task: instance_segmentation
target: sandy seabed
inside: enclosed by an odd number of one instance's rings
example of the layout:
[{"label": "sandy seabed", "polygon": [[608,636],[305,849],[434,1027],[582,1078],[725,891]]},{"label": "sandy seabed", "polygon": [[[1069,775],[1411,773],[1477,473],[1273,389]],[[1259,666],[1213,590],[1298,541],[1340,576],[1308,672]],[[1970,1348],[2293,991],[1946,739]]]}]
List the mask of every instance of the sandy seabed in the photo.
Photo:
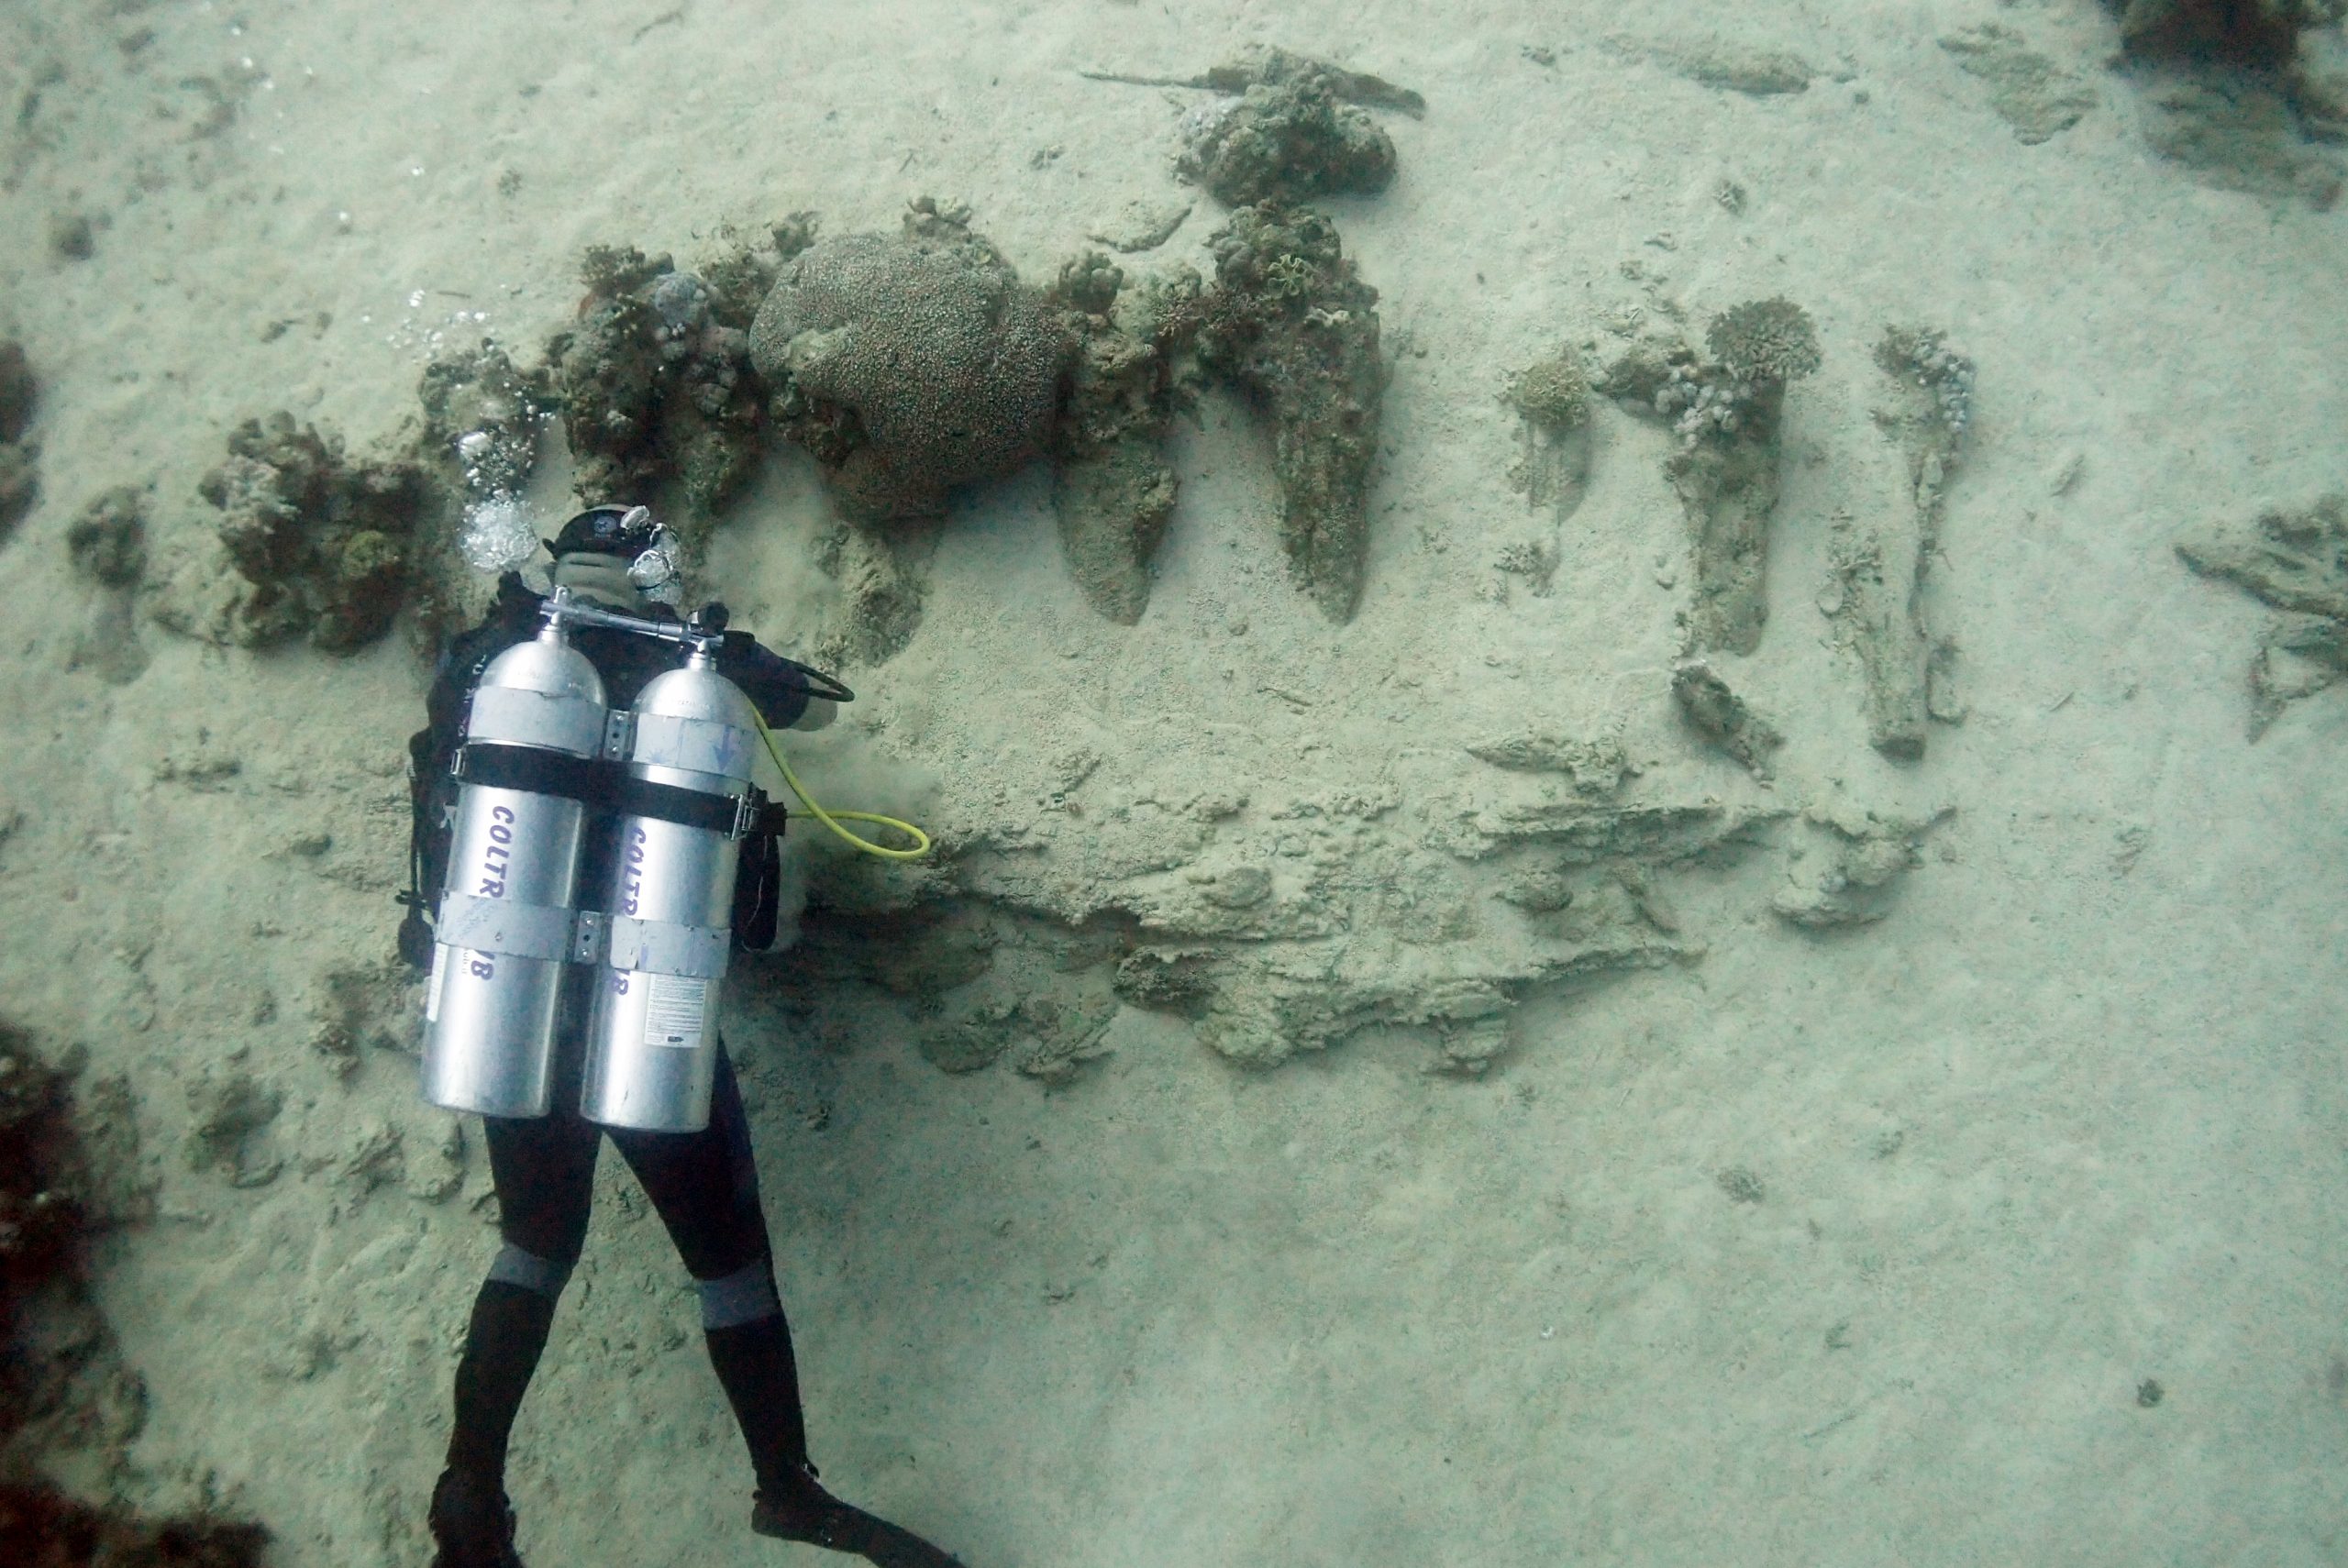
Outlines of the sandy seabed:
[{"label": "sandy seabed", "polygon": [[[1391,365],[1360,610],[1332,625],[1284,578],[1268,442],[1234,403],[1210,398],[1175,442],[1183,491],[1138,625],[1095,616],[1065,572],[1040,469],[960,498],[935,548],[921,627],[803,757],[817,792],[925,818],[962,848],[941,899],[977,978],[901,933],[878,961],[810,911],[807,958],[751,966],[732,1019],[825,1479],[989,1568],[1212,1563],[2334,1563],[2348,1554],[2348,1094],[2340,1073],[2348,700],[2318,693],[2248,743],[2244,668],[2267,612],[2178,563],[2176,540],[2348,484],[2348,213],[2216,185],[2148,150],[2106,14],[2083,0],[1711,6],[1260,5],[305,6],[116,1],[0,16],[0,322],[39,372],[40,501],[0,551],[16,598],[0,650],[0,994],[10,1020],[131,1091],[154,1214],[103,1242],[94,1283],[149,1409],[126,1454],[57,1460],[74,1483],[158,1511],[216,1502],[267,1523],[288,1568],[419,1563],[458,1339],[494,1240],[478,1135],[422,1104],[382,986],[407,827],[403,755],[429,668],[399,633],[353,657],[218,648],[167,635],[72,575],[64,534],[94,494],[146,486],[159,550],[214,525],[194,487],[237,422],[282,407],[363,445],[398,436],[426,359],[489,334],[522,355],[573,317],[588,244],[700,256],[721,234],[812,208],[829,233],[892,226],[913,195],[951,200],[1038,282],[1137,203],[1198,205],[1133,271],[1202,259],[1220,212],[1168,170],[1174,125],[1202,94],[1087,80],[1081,69],[1180,77],[1272,42],[1419,89],[1390,191],[1326,204],[1379,303]],[[1789,393],[1766,636],[1733,681],[1787,735],[1765,785],[1684,729],[1669,695],[1688,547],[1664,430],[1608,406],[1546,594],[1494,566],[1543,521],[1509,478],[1527,438],[1507,377],[1556,348],[1780,294],[1817,319],[1824,365]],[[616,1160],[604,1163],[595,1230],[515,1442],[522,1548],[540,1564],[818,1561],[748,1535],[748,1470],[700,1348],[689,1284]],[[1900,495],[1872,350],[1888,323],[1939,326],[1978,367],[1971,432],[1940,521],[1928,610],[1963,693],[1918,762],[1870,747],[1859,668],[1824,613],[1835,527]],[[1533,732],[1619,745],[1626,799],[1752,819],[1733,845],[1614,877],[1641,951],[1585,980],[1565,934],[1499,897],[1540,850],[1541,781],[1466,749]],[[1124,1005],[1041,1078],[1032,1041],[967,1074],[937,1069],[936,1030],[1040,1033],[1034,997],[1090,1006],[1135,924],[1202,945],[1271,1014],[1331,1018],[1238,1066],[1182,1017]],[[840,598],[814,561],[828,504],[805,458],[782,450],[717,533],[702,574],[770,642],[805,647]],[[1922,827],[1881,921],[1821,931],[1776,913],[1866,815]],[[1994,22],[2080,84],[2077,123],[2027,142],[1944,38]],[[1694,48],[1806,61],[1803,92],[1722,91],[1684,68]],[[279,1105],[225,1148],[200,1125],[240,1083]],[[87,655],[111,631],[142,643],[144,672],[114,684]],[[52,226],[90,217],[88,257],[58,254]]]}]

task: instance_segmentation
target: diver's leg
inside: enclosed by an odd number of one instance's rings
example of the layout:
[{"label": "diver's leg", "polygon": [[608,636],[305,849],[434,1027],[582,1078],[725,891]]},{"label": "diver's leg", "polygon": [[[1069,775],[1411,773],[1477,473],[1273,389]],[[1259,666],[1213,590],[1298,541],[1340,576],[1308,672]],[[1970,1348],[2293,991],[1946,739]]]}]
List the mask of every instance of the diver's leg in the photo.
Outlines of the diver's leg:
[{"label": "diver's leg", "polygon": [[547,1341],[556,1305],[583,1244],[599,1133],[573,1113],[559,1110],[545,1119],[482,1119],[499,1207],[503,1245],[476,1297],[455,1381],[454,1415],[446,1468],[435,1490],[430,1518],[441,1568],[514,1565],[513,1520],[503,1489],[509,1434]]},{"label": "diver's leg", "polygon": [[636,1173],[698,1285],[705,1338],[713,1365],[742,1430],[759,1484],[752,1524],[757,1532],[862,1555],[886,1568],[957,1568],[954,1559],[909,1533],[834,1498],[820,1486],[808,1457],[803,1415],[789,1329],[779,1298],[747,1120],[731,1062],[720,1045],[709,1126],[694,1134],[611,1132],[611,1137]]},{"label": "diver's leg", "polygon": [[637,1176],[699,1287],[703,1329],[713,1366],[732,1405],[761,1487],[805,1467],[806,1443],[794,1356],[777,1289],[746,1117],[735,1073],[721,1045],[708,1127],[687,1135],[611,1130],[611,1138]]}]

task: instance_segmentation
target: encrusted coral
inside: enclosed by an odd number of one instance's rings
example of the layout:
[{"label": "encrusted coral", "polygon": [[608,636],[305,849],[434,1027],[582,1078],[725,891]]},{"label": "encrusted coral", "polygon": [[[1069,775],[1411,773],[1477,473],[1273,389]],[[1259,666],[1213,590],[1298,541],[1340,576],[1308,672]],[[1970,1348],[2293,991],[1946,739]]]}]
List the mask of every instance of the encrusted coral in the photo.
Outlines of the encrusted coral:
[{"label": "encrusted coral", "polygon": [[1360,281],[1329,218],[1310,209],[1286,209],[1267,204],[1240,209],[1209,242],[1216,265],[1216,284],[1193,308],[1201,325],[1197,347],[1205,367],[1240,387],[1268,416],[1273,428],[1275,466],[1283,493],[1281,535],[1293,577],[1333,621],[1350,619],[1359,594],[1367,534],[1366,505],[1384,383],[1374,290]]},{"label": "encrusted coral", "polygon": [[1815,371],[1822,361],[1814,323],[1801,307],[1781,297],[1740,304],[1714,317],[1706,329],[1706,342],[1716,361],[1730,376],[1744,381],[1788,381]]},{"label": "encrusted coral", "polygon": [[1675,363],[1669,367],[1666,382],[1653,396],[1655,411],[1672,418],[1676,433],[1689,450],[1707,436],[1733,436],[1737,432],[1752,400],[1752,382],[1721,373],[1717,369],[1690,362]]},{"label": "encrusted coral", "polygon": [[1733,757],[1757,778],[1768,778],[1770,755],[1784,742],[1781,733],[1739,697],[1722,678],[1703,659],[1682,660],[1673,670],[1671,688],[1684,723]]},{"label": "encrusted coral", "polygon": [[1559,432],[1588,422],[1592,388],[1578,357],[1568,349],[1562,349],[1513,375],[1506,390],[1507,400],[1530,420]]},{"label": "encrusted coral", "polygon": [[[1212,241],[1218,274],[1211,289],[1187,268],[1133,290],[1110,257],[1091,251],[1069,262],[1047,292],[1028,289],[996,248],[969,231],[967,210],[917,200],[898,236],[852,235],[812,244],[784,270],[750,329],[749,358],[770,388],[775,425],[816,457],[851,523],[860,526],[940,515],[950,487],[1005,473],[1040,454],[1055,458],[1055,502],[1069,566],[1091,602],[1107,617],[1130,624],[1147,604],[1149,558],[1172,511],[1178,486],[1162,447],[1176,401],[1202,377],[1230,381],[1270,417],[1284,499],[1282,533],[1297,579],[1335,619],[1350,615],[1360,584],[1364,501],[1382,384],[1374,292],[1359,282],[1325,216],[1268,205],[1243,209]],[[833,554],[866,585],[842,649],[881,657],[901,645],[918,612],[918,586],[880,536],[846,542]]]},{"label": "encrusted coral", "polygon": [[1815,328],[1806,312],[1783,298],[1741,304],[1713,318],[1706,332],[1711,362],[1678,358],[1667,365],[1664,381],[1652,395],[1656,411],[1673,418],[1676,431],[1691,450],[1704,436],[1733,436],[1760,413],[1772,416],[1784,382],[1815,370],[1822,362]]},{"label": "encrusted coral", "polygon": [[[1533,510],[1548,513],[1538,536],[1503,545],[1492,561],[1502,579],[1520,579],[1534,597],[1548,597],[1562,558],[1558,531],[1585,496],[1593,451],[1592,388],[1578,356],[1569,348],[1562,348],[1509,378],[1502,395],[1522,417],[1520,458],[1510,469],[1510,479],[1524,492]],[[1508,581],[1496,580],[1483,591],[1489,598],[1505,603],[1510,591]]]},{"label": "encrusted coral", "polygon": [[1971,419],[1971,398],[1976,373],[1972,360],[1947,347],[1944,334],[1936,329],[1894,326],[1888,329],[1876,352],[1877,364],[1888,375],[1922,390],[1925,404],[1922,417],[1944,432],[1952,447],[1964,436]]},{"label": "encrusted coral", "polygon": [[202,479],[198,491],[223,513],[217,536],[246,587],[213,607],[198,624],[163,613],[166,624],[214,639],[257,646],[304,636],[327,652],[349,652],[382,635],[396,614],[410,580],[408,552],[419,523],[436,501],[430,481],[420,467],[400,456],[350,461],[339,441],[282,414],[245,422],[228,438],[229,458]]},{"label": "encrusted coral", "polygon": [[1188,270],[1155,288],[1125,292],[1123,271],[1097,251],[1068,262],[1050,295],[1077,346],[1055,439],[1055,505],[1067,559],[1089,602],[1110,619],[1129,624],[1139,619],[1149,596],[1148,563],[1174,507],[1178,481],[1163,447],[1172,412],[1170,358],[1160,339],[1168,314],[1195,297],[1199,280]]},{"label": "encrusted coral", "polygon": [[950,487],[1010,472],[1040,452],[1048,438],[1069,345],[1060,322],[993,246],[969,231],[962,213],[917,203],[901,237],[860,233],[818,241],[789,265],[758,313],[748,339],[750,360],[774,389],[772,410],[779,426],[814,453],[850,513],[878,521],[939,514]]},{"label": "encrusted coral", "polygon": [[1052,304],[1084,316],[1102,317],[1111,314],[1125,281],[1124,271],[1102,251],[1088,251],[1063,264],[1048,296]]},{"label": "encrusted coral", "polygon": [[711,270],[729,285],[722,289],[700,275],[679,271],[666,254],[648,258],[633,248],[598,248],[588,252],[583,274],[589,289],[578,327],[549,343],[549,356],[576,469],[575,488],[582,502],[651,502],[664,481],[679,481],[689,503],[688,532],[705,523],[741,490],[759,459],[761,392],[748,369],[747,328],[764,273],[755,247],[723,257]]},{"label": "encrusted coral", "polygon": [[1396,151],[1389,136],[1365,110],[1343,100],[1341,75],[1317,62],[1298,61],[1298,69],[1248,86],[1237,100],[1200,110],[1185,120],[1177,171],[1232,206],[1268,201],[1289,203],[1338,193],[1376,193],[1390,182],[1396,168]]},{"label": "encrusted coral", "polygon": [[1817,369],[1822,359],[1815,327],[1802,308],[1780,297],[1739,304],[1715,317],[1707,328],[1708,361],[1680,343],[1651,342],[1635,346],[1607,369],[1600,385],[1635,412],[1669,419],[1681,443],[1665,469],[1682,502],[1695,546],[1695,597],[1685,614],[1690,651],[1753,652],[1767,617],[1766,572],[1767,526],[1778,495],[1779,427],[1787,382]]},{"label": "encrusted coral", "polygon": [[1971,417],[1972,361],[1948,347],[1938,329],[1893,326],[1876,347],[1875,360],[1889,380],[1889,396],[1873,414],[1877,423],[1903,450],[1910,484],[1903,503],[1838,515],[1830,533],[1831,583],[1821,602],[1837,627],[1837,639],[1855,654],[1865,677],[1870,740],[1886,756],[1912,761],[1925,750],[1928,720],[1955,723],[1963,716],[1947,682],[1955,645],[1930,635],[1924,601],[1946,485],[1957,461]]}]

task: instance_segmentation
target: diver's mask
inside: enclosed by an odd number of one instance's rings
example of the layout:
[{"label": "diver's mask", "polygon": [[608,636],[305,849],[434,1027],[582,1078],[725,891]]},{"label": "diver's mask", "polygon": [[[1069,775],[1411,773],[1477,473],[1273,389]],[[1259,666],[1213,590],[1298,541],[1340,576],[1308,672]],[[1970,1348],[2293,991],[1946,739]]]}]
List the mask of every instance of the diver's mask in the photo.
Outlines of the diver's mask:
[{"label": "diver's mask", "polygon": [[590,562],[598,558],[611,561],[610,576],[623,572],[629,586],[644,599],[673,604],[681,593],[681,544],[673,533],[655,522],[648,507],[593,507],[572,517],[547,547],[559,562]]}]

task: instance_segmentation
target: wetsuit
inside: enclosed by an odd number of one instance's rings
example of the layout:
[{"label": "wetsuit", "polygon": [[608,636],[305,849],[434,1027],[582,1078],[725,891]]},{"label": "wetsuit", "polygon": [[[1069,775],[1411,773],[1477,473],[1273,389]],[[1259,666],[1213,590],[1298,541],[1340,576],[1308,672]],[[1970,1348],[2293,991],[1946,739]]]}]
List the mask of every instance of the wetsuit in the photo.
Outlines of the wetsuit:
[{"label": "wetsuit", "polygon": [[[476,1297],[456,1379],[454,1425],[432,1522],[446,1568],[516,1563],[502,1482],[510,1430],[548,1337],[558,1299],[582,1250],[600,1140],[608,1136],[640,1182],[698,1286],[708,1353],[742,1430],[757,1475],[763,1519],[784,1527],[766,1531],[873,1553],[856,1528],[894,1529],[836,1503],[814,1485],[789,1330],[781,1307],[743,1104],[731,1064],[720,1042],[710,1121],[702,1132],[671,1134],[598,1127],[579,1115],[581,1062],[593,971],[581,966],[567,976],[561,999],[551,1115],[535,1119],[483,1118],[504,1244]],[[466,698],[491,658],[537,633],[539,599],[509,572],[483,624],[458,638],[442,662],[427,701],[428,726],[410,742],[417,827],[413,860],[419,889],[440,888],[449,843],[445,805],[454,798],[449,763],[461,741]],[[740,633],[728,632],[715,662],[778,729],[798,720],[809,699],[804,673]],[[597,668],[612,706],[629,707],[648,679],[679,663],[673,647],[626,632],[580,627],[571,642]],[[766,947],[774,937],[777,856],[770,835],[745,838],[733,922],[737,946]],[[430,935],[415,906],[402,933],[402,952],[418,967],[430,964]],[[593,834],[579,886],[604,887],[610,847]],[[943,1554],[904,1537],[930,1555],[901,1561],[947,1562]]]}]

